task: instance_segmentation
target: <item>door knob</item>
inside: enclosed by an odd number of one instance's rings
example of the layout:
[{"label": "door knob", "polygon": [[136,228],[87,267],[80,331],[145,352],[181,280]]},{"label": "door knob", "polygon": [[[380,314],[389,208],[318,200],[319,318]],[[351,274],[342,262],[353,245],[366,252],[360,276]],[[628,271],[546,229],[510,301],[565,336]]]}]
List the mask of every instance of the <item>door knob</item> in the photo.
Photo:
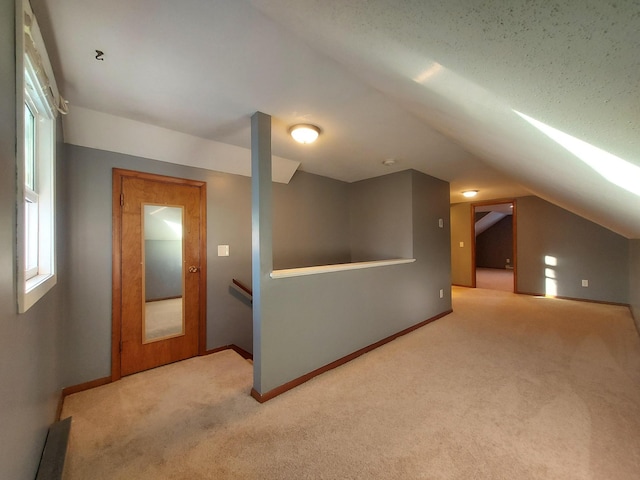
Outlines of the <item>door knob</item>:
[{"label": "door knob", "polygon": [[195,266],[190,266],[188,269],[189,273],[197,273],[199,271],[199,267]]}]

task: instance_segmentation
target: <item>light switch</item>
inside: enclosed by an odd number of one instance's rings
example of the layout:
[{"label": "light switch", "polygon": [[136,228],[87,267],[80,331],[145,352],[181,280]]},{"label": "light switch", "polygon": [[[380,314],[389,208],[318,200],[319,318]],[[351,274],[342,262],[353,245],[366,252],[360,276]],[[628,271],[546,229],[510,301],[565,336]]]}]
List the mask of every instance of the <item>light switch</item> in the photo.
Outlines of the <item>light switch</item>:
[{"label": "light switch", "polygon": [[464,242],[460,241],[462,242],[459,242],[459,245],[462,249],[464,246]]},{"label": "light switch", "polygon": [[218,245],[218,256],[229,256],[229,245]]},{"label": "light switch", "polygon": [[438,222],[439,228],[443,228],[444,224],[443,220],[441,217]]},{"label": "light switch", "polygon": [[589,284],[588,280],[584,279],[582,281],[582,287],[588,287],[589,285]]}]

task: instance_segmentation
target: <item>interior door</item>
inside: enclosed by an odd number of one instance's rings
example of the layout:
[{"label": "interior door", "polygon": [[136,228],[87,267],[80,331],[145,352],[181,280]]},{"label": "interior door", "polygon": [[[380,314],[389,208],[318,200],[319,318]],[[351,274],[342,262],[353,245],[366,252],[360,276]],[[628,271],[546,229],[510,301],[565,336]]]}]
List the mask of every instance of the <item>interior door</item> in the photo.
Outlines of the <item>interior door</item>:
[{"label": "interior door", "polygon": [[112,358],[112,377],[116,378],[188,358],[204,353],[206,279],[205,184],[201,182],[114,169],[114,335],[114,354]]}]

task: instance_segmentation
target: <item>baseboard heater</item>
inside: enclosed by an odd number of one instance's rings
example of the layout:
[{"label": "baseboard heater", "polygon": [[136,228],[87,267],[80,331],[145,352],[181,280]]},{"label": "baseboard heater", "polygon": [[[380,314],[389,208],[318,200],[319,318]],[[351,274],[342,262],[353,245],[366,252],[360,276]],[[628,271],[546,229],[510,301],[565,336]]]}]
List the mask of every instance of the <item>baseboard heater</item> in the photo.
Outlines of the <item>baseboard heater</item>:
[{"label": "baseboard heater", "polygon": [[53,423],[49,429],[35,480],[61,480],[63,476],[64,465],[66,456],[71,424],[71,417],[67,417],[66,419]]}]

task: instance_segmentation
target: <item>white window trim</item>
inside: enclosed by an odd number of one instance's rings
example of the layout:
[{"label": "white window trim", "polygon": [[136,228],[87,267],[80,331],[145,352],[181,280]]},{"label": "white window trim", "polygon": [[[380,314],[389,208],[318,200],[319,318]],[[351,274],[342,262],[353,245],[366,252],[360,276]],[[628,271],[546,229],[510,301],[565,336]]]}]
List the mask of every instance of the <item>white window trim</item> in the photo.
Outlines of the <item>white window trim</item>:
[{"label": "white window trim", "polygon": [[26,100],[25,89],[25,68],[33,67],[25,59],[25,36],[24,19],[26,14],[31,18],[30,33],[39,55],[40,67],[44,69],[48,82],[48,87],[55,100],[60,98],[43,41],[28,0],[16,0],[16,102],[17,206],[16,252],[17,301],[18,313],[24,313],[49,291],[57,282],[57,270],[55,240],[55,222],[56,122],[55,113],[47,103],[33,99],[40,118],[37,122],[47,122],[51,124],[43,128],[37,128],[36,148],[50,152],[51,163],[45,168],[37,167],[40,245],[38,274],[26,280],[25,263],[25,196],[26,192],[24,158],[24,105]]}]

